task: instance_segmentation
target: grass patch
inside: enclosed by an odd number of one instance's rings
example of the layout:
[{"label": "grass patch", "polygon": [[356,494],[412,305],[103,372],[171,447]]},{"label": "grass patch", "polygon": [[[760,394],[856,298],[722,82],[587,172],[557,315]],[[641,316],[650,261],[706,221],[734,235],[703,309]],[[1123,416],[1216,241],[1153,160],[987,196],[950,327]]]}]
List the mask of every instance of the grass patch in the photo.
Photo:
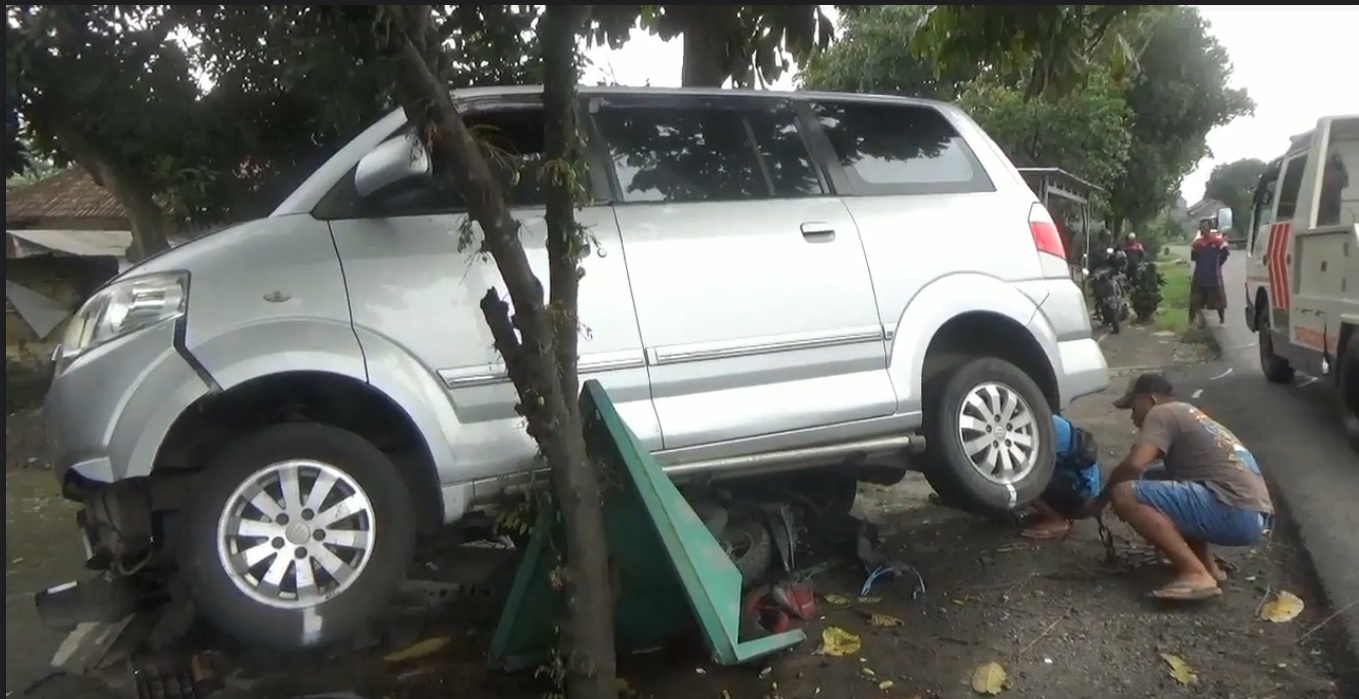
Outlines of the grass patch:
[{"label": "grass patch", "polygon": [[1161,291],[1162,300],[1155,318],[1155,325],[1158,329],[1172,331],[1179,335],[1188,331],[1188,309],[1191,274],[1190,265],[1180,260],[1157,263],[1164,280],[1164,284]]}]

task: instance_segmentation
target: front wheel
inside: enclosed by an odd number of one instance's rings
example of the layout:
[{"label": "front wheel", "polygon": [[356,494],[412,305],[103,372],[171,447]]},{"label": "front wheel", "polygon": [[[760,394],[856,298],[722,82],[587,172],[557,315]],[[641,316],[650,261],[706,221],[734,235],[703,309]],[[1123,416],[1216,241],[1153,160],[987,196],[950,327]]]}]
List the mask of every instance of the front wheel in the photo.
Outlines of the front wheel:
[{"label": "front wheel", "polygon": [[1055,467],[1054,430],[1050,406],[1036,383],[1017,366],[998,358],[978,358],[967,361],[926,388],[925,427],[928,448],[924,474],[943,502],[977,512],[1009,512],[1036,499],[1048,484]]},{"label": "front wheel", "polygon": [[1281,384],[1291,382],[1294,376],[1294,370],[1287,360],[1275,354],[1273,348],[1273,337],[1270,331],[1271,321],[1267,310],[1262,310],[1257,321],[1257,329],[1259,361],[1262,372],[1268,381]]},{"label": "front wheel", "polygon": [[365,439],[343,429],[311,422],[275,425],[245,437],[225,449],[199,477],[179,517],[178,564],[198,610],[206,620],[246,645],[282,650],[319,646],[356,635],[387,603],[406,573],[414,545],[415,519],[408,489],[391,461]]}]

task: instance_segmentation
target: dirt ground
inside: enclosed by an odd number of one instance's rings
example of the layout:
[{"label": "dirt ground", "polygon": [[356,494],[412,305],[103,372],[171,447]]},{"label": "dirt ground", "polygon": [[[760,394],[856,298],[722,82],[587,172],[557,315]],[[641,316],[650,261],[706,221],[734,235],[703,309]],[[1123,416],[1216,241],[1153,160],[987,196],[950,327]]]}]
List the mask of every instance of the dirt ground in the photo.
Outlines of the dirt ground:
[{"label": "dirt ground", "polygon": [[[1119,522],[1111,522],[1121,563],[1108,565],[1093,522],[1080,523],[1068,541],[1044,544],[1021,543],[1012,529],[930,505],[924,480],[914,476],[893,488],[862,487],[857,508],[883,528],[884,552],[921,572],[926,594],[913,600],[912,585],[900,580],[878,584],[867,603],[856,600],[860,577],[850,564],[834,566],[812,579],[820,598],[817,618],[802,624],[809,637],[804,644],[757,667],[734,669],[716,668],[696,650],[676,650],[623,660],[620,669],[630,695],[657,699],[858,698],[949,699],[976,696],[970,681],[978,666],[997,662],[1008,676],[1001,696],[1029,699],[1203,696],[1248,699],[1355,696],[1356,687],[1339,685],[1336,669],[1344,663],[1325,624],[1330,615],[1310,580],[1310,565],[1285,522],[1260,548],[1219,552],[1233,568],[1223,598],[1192,607],[1163,606],[1146,598],[1146,592],[1166,579],[1166,573]],[[69,528],[69,507],[55,502],[53,484],[39,457],[7,450],[7,694],[42,673],[57,637],[36,626],[29,595],[39,588],[73,576],[77,546]],[[437,653],[406,663],[383,663],[390,646],[316,663],[321,675],[367,677],[355,690],[393,698],[444,697],[452,690],[465,699],[538,699],[547,689],[539,679],[491,674],[482,659],[486,631],[436,621],[424,636],[445,634],[454,640]],[[1109,393],[1080,400],[1067,413],[1099,439],[1107,471],[1129,446],[1133,430],[1126,414],[1113,411],[1109,403],[1132,373],[1169,364],[1171,373],[1192,372],[1203,350],[1136,327],[1102,341],[1116,379]],[[1258,619],[1258,610],[1269,593],[1283,589],[1298,595],[1309,605],[1296,620],[1275,625]],[[824,628],[840,628],[859,637],[862,648],[841,658],[816,653]],[[1196,678],[1187,685],[1173,678],[1166,656],[1181,659]],[[41,445],[41,438],[13,434],[7,423],[7,444]],[[878,626],[869,622],[873,613],[901,621],[897,626]]]}]

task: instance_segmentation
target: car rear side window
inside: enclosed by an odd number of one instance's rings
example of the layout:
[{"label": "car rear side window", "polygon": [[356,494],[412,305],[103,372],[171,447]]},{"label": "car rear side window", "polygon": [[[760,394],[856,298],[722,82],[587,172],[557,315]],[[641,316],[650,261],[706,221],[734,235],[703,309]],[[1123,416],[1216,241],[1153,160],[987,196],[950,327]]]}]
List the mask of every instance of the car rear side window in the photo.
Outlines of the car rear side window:
[{"label": "car rear side window", "polygon": [[812,104],[813,113],[851,183],[854,194],[871,195],[951,193],[994,191],[994,186],[965,140],[939,111],[931,107],[918,105],[854,102],[818,101]]},{"label": "car rear side window", "polygon": [[643,105],[601,103],[594,116],[603,143],[614,166],[624,203],[733,201],[822,195],[825,190],[800,133],[792,107],[780,102],[725,104],[716,100]]}]

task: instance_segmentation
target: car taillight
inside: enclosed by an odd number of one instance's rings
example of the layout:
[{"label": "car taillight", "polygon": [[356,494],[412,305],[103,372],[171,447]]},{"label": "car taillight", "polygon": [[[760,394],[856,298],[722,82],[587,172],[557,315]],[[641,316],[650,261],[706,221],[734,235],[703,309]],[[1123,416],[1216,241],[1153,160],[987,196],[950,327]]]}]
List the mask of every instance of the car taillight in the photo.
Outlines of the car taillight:
[{"label": "car taillight", "polygon": [[1029,226],[1036,249],[1040,252],[1052,255],[1065,260],[1066,256],[1065,246],[1061,235],[1046,208],[1039,204],[1034,204],[1031,208],[1029,219]]}]

